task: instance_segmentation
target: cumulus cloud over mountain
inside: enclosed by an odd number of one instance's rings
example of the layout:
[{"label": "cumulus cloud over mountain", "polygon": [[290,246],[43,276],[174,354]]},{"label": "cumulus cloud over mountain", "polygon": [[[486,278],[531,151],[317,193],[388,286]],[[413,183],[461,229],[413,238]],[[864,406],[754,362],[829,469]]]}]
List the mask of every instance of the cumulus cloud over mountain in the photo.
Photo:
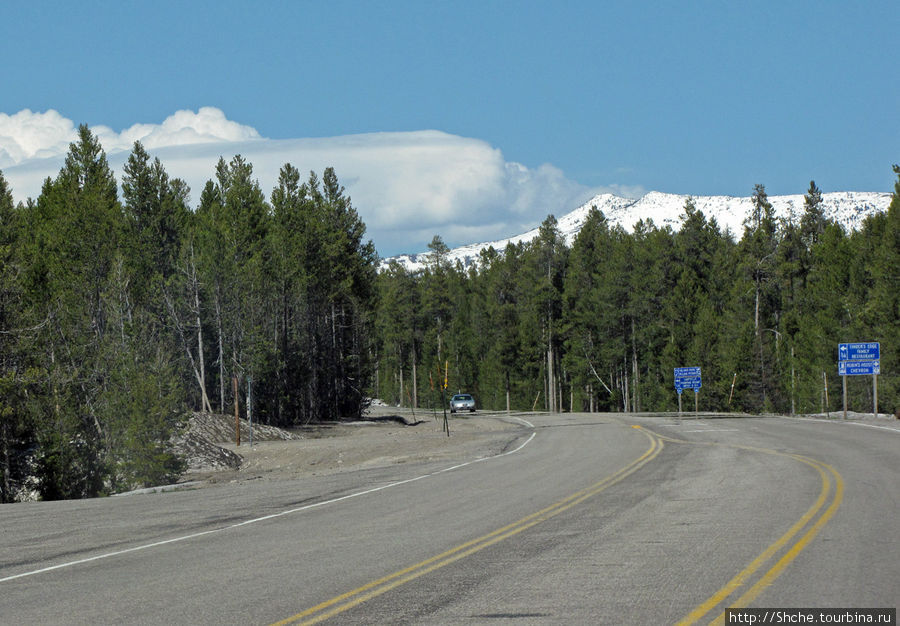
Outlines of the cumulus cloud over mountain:
[{"label": "cumulus cloud over mountain", "polygon": [[[321,172],[331,165],[350,195],[380,253],[385,255],[421,248],[437,233],[452,245],[513,235],[533,226],[549,213],[564,213],[598,192],[568,179],[562,171],[548,164],[533,168],[505,160],[500,150],[481,140],[431,130],[361,134],[326,138],[270,139],[261,137],[254,128],[232,121],[218,108],[204,107],[197,111],[179,110],[159,124],[136,124],[119,132],[105,126],[93,127],[120,181],[123,164],[134,142],[139,140],[152,155],[159,157],[172,177],[182,178],[190,185],[195,202],[206,180],[214,177],[214,165],[221,155],[227,160],[239,153],[251,162],[263,190],[268,195],[276,184],[280,166],[289,162],[303,172]],[[12,115],[0,114],[0,166],[18,200],[39,195],[43,179],[57,175],[69,145],[76,137],[76,124],[53,110],[41,113],[24,110]]]}]

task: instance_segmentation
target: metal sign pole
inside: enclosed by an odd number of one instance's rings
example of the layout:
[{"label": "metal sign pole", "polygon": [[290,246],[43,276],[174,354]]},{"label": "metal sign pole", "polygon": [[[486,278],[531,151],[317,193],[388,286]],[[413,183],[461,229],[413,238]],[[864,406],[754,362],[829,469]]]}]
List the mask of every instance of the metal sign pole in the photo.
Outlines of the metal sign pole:
[{"label": "metal sign pole", "polygon": [[699,390],[695,388],[694,390],[695,398],[695,414],[698,413],[698,402]]},{"label": "metal sign pole", "polygon": [[843,419],[846,420],[847,418],[847,375],[842,376],[843,400]]},{"label": "metal sign pole", "polygon": [[681,416],[682,412],[682,390],[678,388],[678,411],[679,417]]},{"label": "metal sign pole", "polygon": [[877,419],[878,417],[878,401],[877,382],[877,378],[878,378],[877,374],[873,374],[873,405],[874,403],[873,417]]}]

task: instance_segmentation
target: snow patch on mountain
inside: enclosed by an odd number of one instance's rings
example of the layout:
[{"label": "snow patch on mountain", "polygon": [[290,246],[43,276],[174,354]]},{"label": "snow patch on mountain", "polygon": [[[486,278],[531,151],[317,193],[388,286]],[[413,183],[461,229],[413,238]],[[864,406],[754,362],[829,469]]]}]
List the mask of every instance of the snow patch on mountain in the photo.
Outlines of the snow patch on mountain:
[{"label": "snow patch on mountain", "polygon": [[[596,207],[610,222],[631,232],[639,220],[652,220],[657,227],[669,227],[677,231],[680,226],[685,204],[690,196],[664,193],[653,191],[636,200],[609,194],[597,195],[583,205],[558,219],[558,228],[570,247],[585,221],[591,208]],[[868,215],[886,211],[892,197],[890,193],[872,192],[834,192],[822,194],[822,206],[825,216],[841,224],[848,230],[858,230]],[[729,230],[738,240],[743,232],[743,223],[752,210],[752,197],[710,196],[693,196],[694,205],[710,220],[715,220],[722,231]],[[450,251],[448,257],[451,263],[459,261],[466,267],[477,262],[480,252],[490,246],[501,253],[509,243],[517,244],[530,241],[538,236],[539,227],[522,234],[498,241],[477,243],[459,247]],[[776,218],[786,221],[799,222],[804,210],[804,194],[778,196],[769,196]],[[394,256],[382,261],[382,270],[392,261],[396,261],[410,271],[424,270],[430,252]]]}]

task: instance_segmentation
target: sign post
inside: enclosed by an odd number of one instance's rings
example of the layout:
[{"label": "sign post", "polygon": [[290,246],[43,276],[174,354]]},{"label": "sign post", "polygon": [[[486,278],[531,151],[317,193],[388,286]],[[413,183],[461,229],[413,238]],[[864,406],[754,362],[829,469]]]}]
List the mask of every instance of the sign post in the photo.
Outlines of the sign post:
[{"label": "sign post", "polygon": [[878,414],[877,385],[877,377],[880,373],[880,342],[856,342],[854,343],[839,343],[838,348],[839,357],[838,362],[838,374],[843,378],[843,418],[847,420],[847,376],[873,375],[873,416],[877,418]]},{"label": "sign post", "polygon": [[842,377],[842,383],[843,405],[843,419],[846,420],[847,418],[847,409],[848,411],[847,402],[847,377],[845,373]]}]

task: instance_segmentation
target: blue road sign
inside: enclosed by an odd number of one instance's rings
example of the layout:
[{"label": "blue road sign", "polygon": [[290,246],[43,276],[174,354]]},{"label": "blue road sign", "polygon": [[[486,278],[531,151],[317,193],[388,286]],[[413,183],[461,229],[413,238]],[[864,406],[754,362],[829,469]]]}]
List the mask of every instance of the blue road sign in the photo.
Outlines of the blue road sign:
[{"label": "blue road sign", "polygon": [[690,389],[699,390],[702,386],[701,367],[682,367],[680,368],[674,368],[674,375],[675,387],[680,394],[683,389]]},{"label": "blue road sign", "polygon": [[874,361],[880,359],[880,343],[876,342],[858,342],[854,343],[839,343],[839,361]]},{"label": "blue road sign", "polygon": [[880,375],[880,360],[868,360],[864,361],[839,361],[838,366],[838,376],[869,375]]}]

